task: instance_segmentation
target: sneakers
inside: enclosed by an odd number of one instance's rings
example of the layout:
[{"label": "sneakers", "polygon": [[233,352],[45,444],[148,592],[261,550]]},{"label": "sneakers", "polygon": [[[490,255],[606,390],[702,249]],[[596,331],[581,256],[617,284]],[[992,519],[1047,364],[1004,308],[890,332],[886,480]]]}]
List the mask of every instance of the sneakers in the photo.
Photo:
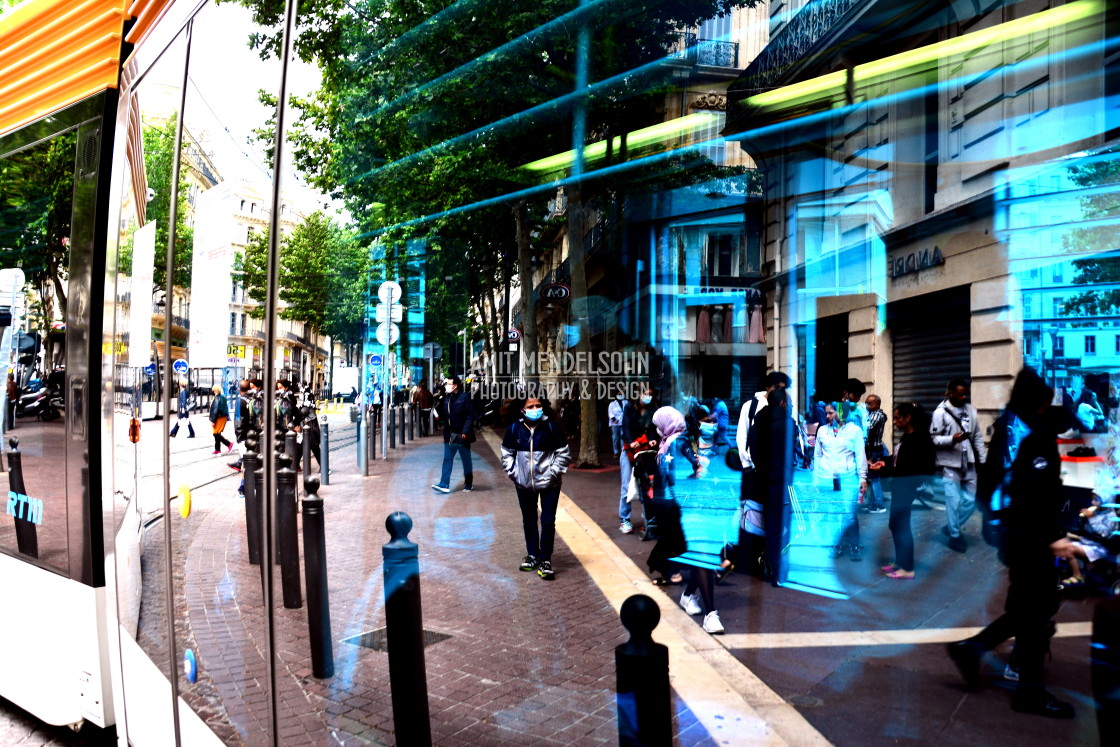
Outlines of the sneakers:
[{"label": "sneakers", "polygon": [[242,472],[242,463],[233,462],[231,463],[227,463],[228,467],[237,472]]},{"label": "sneakers", "polygon": [[869,509],[868,513],[873,514],[879,514],[884,513],[888,510],[884,507],[878,507]]},{"label": "sneakers", "polygon": [[858,545],[853,545],[850,549],[850,560],[853,562],[858,562],[862,560],[862,547]]},{"label": "sneakers", "polygon": [[473,492],[473,486],[471,485],[467,485],[463,488],[462,492]]},{"label": "sneakers", "polygon": [[633,532],[634,528],[632,524],[629,520],[624,520],[621,520],[619,531],[624,534],[628,534]]},{"label": "sneakers", "polygon": [[451,492],[450,488],[448,487],[437,484],[433,484],[431,487],[439,492],[447,494]]},{"label": "sneakers", "polygon": [[219,449],[218,451],[217,449],[212,452],[212,455],[217,455],[221,453]]},{"label": "sneakers", "polygon": [[963,538],[959,536],[957,537],[950,537],[947,544],[948,548],[959,553],[965,553],[967,550],[967,544]]},{"label": "sneakers", "polygon": [[845,544],[838,544],[833,548],[832,555],[832,559],[839,559],[844,555],[847,548]]},{"label": "sneakers", "polygon": [[550,561],[546,560],[538,562],[536,569],[537,573],[542,579],[551,581],[555,579],[555,574],[552,568]]},{"label": "sneakers", "polygon": [[518,569],[523,572],[531,572],[537,570],[537,561],[535,557],[531,555],[527,555],[523,557]]},{"label": "sneakers", "polygon": [[690,615],[698,615],[702,613],[702,609],[696,599],[694,595],[682,594],[680,601],[681,607]]},{"label": "sneakers", "polygon": [[724,627],[721,622],[717,611],[713,610],[704,617],[702,625],[703,630],[711,634],[721,634],[725,632]]},{"label": "sneakers", "polygon": [[969,692],[974,692],[978,690],[981,684],[980,669],[980,656],[971,640],[967,639],[947,645],[947,653],[958,669],[964,681]]},{"label": "sneakers", "polygon": [[1072,719],[1076,716],[1073,706],[1069,703],[1059,700],[1049,693],[1039,688],[1026,690],[1020,685],[1012,699],[1011,708],[1017,712],[1048,717],[1058,719]]},{"label": "sneakers", "polygon": [[232,453],[235,444],[234,443],[230,443],[227,449],[227,453]]},{"label": "sneakers", "polygon": [[1003,674],[1003,678],[1008,681],[1016,682],[1020,682],[1020,676],[1018,671],[1012,667],[1012,663],[1008,662],[1005,667]]}]

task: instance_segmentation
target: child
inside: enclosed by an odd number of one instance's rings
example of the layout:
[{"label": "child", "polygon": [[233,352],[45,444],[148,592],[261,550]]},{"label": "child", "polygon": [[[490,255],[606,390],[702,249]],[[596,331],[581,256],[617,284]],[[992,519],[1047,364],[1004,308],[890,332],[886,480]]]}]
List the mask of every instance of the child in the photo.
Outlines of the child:
[{"label": "child", "polygon": [[[1120,527],[1117,523],[1117,512],[1115,508],[1105,507],[1100,496],[1102,492],[1112,498],[1115,494],[1110,490],[1102,490],[1099,486],[1093,497],[1093,504],[1080,512],[1085,532],[1073,542],[1083,551],[1087,567],[1095,562],[1108,556],[1109,552],[1105,544]],[[1061,582],[1066,589],[1084,587],[1085,581],[1080,561],[1075,556],[1069,560],[1071,576]]]}]

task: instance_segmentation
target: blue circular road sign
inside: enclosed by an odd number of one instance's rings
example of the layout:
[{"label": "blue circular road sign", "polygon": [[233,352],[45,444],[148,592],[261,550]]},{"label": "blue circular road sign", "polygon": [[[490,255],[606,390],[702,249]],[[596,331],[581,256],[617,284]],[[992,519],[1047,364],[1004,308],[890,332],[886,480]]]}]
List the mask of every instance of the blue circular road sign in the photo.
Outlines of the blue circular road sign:
[{"label": "blue circular road sign", "polygon": [[383,362],[383,356],[379,354],[371,354],[368,359],[369,365],[375,367],[380,367]]},{"label": "blue circular road sign", "polygon": [[156,365],[153,363],[151,363],[146,366],[144,370],[146,374],[150,375],[154,375],[156,372]]},{"label": "blue circular road sign", "polygon": [[189,368],[187,361],[181,359],[174,361],[173,366],[173,371],[179,374],[185,374],[188,372]]}]

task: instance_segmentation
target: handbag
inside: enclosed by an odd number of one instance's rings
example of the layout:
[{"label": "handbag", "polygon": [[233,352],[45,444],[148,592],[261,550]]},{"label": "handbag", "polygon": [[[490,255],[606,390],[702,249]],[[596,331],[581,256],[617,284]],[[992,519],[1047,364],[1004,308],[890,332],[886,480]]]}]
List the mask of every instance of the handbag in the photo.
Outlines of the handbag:
[{"label": "handbag", "polygon": [[725,463],[727,467],[736,472],[740,472],[744,469],[741,457],[737,449],[732,448],[727,450],[724,456]]}]

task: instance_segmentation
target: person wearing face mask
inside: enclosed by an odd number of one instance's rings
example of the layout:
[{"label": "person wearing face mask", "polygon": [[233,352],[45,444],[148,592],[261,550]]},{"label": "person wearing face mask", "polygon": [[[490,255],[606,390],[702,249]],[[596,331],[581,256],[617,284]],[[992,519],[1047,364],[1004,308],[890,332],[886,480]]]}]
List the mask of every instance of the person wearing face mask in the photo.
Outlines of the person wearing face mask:
[{"label": "person wearing face mask", "polygon": [[501,448],[501,455],[503,467],[515,486],[523,521],[523,528],[527,553],[519,565],[519,571],[536,572],[543,580],[555,580],[555,574],[551,564],[555,535],[555,520],[561,487],[562,476],[570,462],[570,452],[565,435],[557,422],[545,415],[541,399],[531,398],[524,401],[521,417],[507,429]]},{"label": "person wearing face mask", "polygon": [[451,493],[450,481],[455,455],[459,455],[462,462],[464,477],[464,492],[471,492],[473,488],[473,470],[470,444],[475,441],[474,424],[477,417],[469,394],[464,391],[462,381],[458,376],[453,376],[445,383],[445,395],[437,409],[437,418],[443,425],[445,446],[441,478],[432,488],[443,493]]},{"label": "person wearing face mask", "polygon": [[608,405],[608,424],[611,434],[611,440],[613,455],[617,460],[619,458],[625,443],[622,433],[622,422],[623,408],[625,401],[624,394],[620,392],[615,397]]}]

